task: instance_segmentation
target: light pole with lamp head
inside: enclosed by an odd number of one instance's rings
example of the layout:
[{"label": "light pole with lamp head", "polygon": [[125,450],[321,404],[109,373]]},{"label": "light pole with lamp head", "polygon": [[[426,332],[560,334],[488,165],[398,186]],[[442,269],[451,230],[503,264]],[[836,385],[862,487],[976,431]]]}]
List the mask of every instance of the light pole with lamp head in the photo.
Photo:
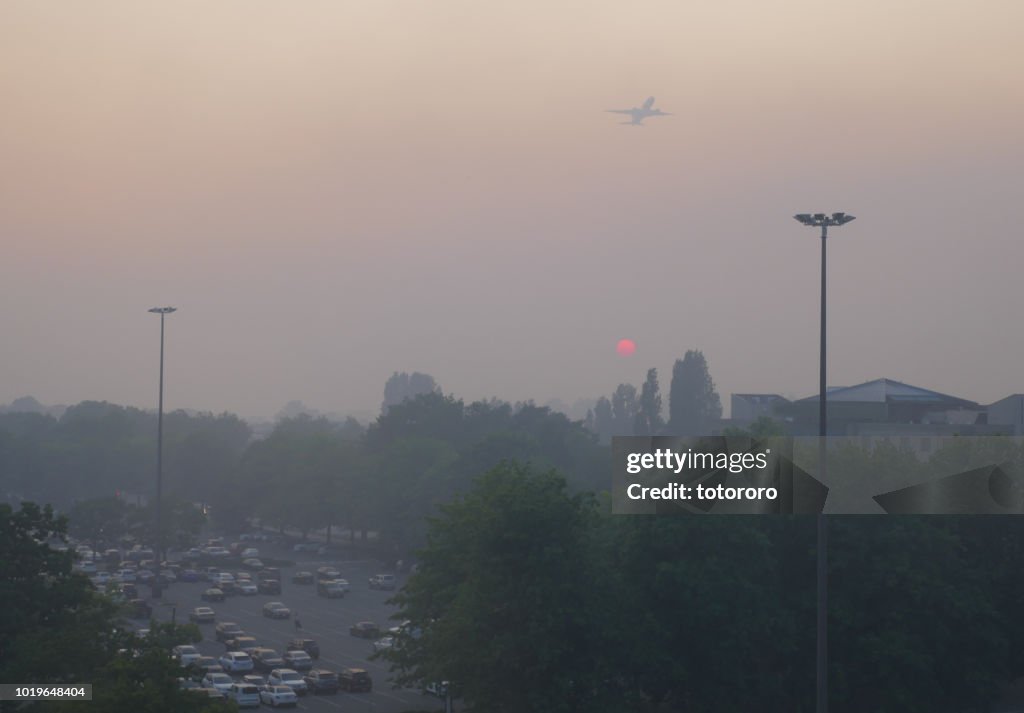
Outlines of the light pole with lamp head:
[{"label": "light pole with lamp head", "polygon": [[177,310],[173,307],[161,307],[147,310],[151,313],[160,314],[160,355],[157,450],[156,495],[155,503],[156,511],[156,549],[157,571],[152,580],[153,584],[152,591],[153,598],[160,598],[162,594],[162,586],[159,578],[161,566],[165,558],[162,522],[162,431],[163,409],[164,355],[164,324],[166,315],[171,314]]},{"label": "light pole with lamp head", "polygon": [[[797,214],[794,218],[805,226],[821,227],[821,268],[819,398],[819,479],[825,480],[827,463],[826,452],[827,420],[826,347],[826,248],[828,227],[841,226],[856,218],[841,212],[828,215],[823,213],[811,214]],[[828,601],[827,576],[827,531],[825,515],[819,512],[817,519],[817,631],[816,658],[816,713],[827,713],[828,704],[827,647],[827,605]]]}]

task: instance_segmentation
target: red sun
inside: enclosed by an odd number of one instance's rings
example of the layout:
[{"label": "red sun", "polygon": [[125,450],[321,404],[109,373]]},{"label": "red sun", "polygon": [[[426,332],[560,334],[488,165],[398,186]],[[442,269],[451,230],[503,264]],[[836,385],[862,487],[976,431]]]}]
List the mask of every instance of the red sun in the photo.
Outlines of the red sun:
[{"label": "red sun", "polygon": [[621,356],[630,356],[635,352],[636,348],[635,342],[629,339],[621,339],[618,343],[616,349],[617,353]]}]

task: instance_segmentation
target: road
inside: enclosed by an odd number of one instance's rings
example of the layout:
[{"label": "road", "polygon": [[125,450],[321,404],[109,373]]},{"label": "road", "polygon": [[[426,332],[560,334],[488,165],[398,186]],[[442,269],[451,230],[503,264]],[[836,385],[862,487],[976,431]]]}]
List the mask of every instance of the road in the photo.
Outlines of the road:
[{"label": "road", "polygon": [[[394,593],[368,589],[368,578],[378,572],[376,563],[318,559],[297,562],[295,567],[281,567],[282,593],[278,595],[233,596],[218,604],[201,601],[201,593],[211,585],[205,582],[172,584],[165,593],[163,600],[154,607],[154,616],[161,621],[169,621],[173,615],[179,623],[187,621],[189,612],[196,606],[210,606],[217,613],[217,621],[234,621],[262,646],[284,653],[287,641],[298,636],[315,639],[319,644],[322,654],[316,666],[338,672],[345,668],[362,668],[369,672],[373,680],[373,692],[366,694],[340,692],[335,695],[310,695],[300,698],[299,709],[316,712],[385,713],[401,713],[408,711],[443,710],[443,702],[416,689],[392,689],[388,662],[367,660],[373,652],[372,640],[357,638],[349,635],[349,626],[360,621],[374,621],[384,630],[398,623],[388,619],[395,609],[385,603]],[[351,591],[342,599],[328,599],[317,596],[315,585],[292,584],[291,577],[294,572],[304,570],[313,572],[322,565],[334,565],[351,584]],[[214,624],[201,624],[204,639],[197,647],[205,655],[220,657],[225,652],[225,646],[214,638]],[[286,620],[265,618],[262,614],[262,606],[269,601],[281,601],[293,611],[293,619]],[[301,632],[294,627],[295,612],[302,624]],[[306,553],[288,554],[294,558],[310,557]]]}]

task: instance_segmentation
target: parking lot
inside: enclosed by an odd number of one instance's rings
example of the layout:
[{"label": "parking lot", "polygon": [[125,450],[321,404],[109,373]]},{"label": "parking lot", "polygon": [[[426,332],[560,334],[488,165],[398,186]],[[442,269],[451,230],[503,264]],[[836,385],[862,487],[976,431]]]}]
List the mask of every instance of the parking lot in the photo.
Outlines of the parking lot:
[{"label": "parking lot", "polygon": [[[312,557],[307,553],[279,553],[275,554],[299,560],[294,567],[281,567],[282,592],[278,595],[261,594],[246,596],[230,596],[223,602],[208,603],[201,600],[201,593],[211,585],[206,582],[176,582],[165,591],[163,599],[154,606],[154,616],[161,621],[187,622],[190,610],[198,606],[209,606],[215,610],[217,622],[234,621],[262,646],[272,648],[282,655],[289,640],[300,635],[317,641],[322,652],[316,667],[339,672],[345,668],[362,668],[369,672],[373,680],[373,692],[359,694],[343,692],[333,695],[308,695],[300,698],[299,710],[392,713],[425,710],[444,710],[443,702],[416,689],[392,689],[388,662],[368,660],[373,651],[373,640],[354,637],[349,634],[349,626],[361,621],[374,621],[384,630],[398,623],[388,618],[395,610],[384,602],[394,594],[388,591],[370,590],[367,579],[379,571],[377,563],[344,561]],[[314,571],[322,565],[334,565],[351,584],[351,591],[342,598],[330,599],[318,596],[315,585],[292,584],[291,577],[295,571]],[[205,638],[197,647],[203,655],[221,657],[226,647],[215,639],[213,623],[199,625]],[[282,602],[293,611],[291,619],[270,619],[262,615],[262,605],[273,600]],[[294,621],[296,613],[303,629],[297,631]]]}]

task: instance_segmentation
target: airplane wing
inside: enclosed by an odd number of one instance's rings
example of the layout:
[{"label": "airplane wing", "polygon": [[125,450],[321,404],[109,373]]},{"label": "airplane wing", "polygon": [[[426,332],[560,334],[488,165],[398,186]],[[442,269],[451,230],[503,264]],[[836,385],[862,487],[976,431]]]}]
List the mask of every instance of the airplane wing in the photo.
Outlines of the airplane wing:
[{"label": "airplane wing", "polygon": [[604,110],[608,113],[633,114],[633,110]]}]

